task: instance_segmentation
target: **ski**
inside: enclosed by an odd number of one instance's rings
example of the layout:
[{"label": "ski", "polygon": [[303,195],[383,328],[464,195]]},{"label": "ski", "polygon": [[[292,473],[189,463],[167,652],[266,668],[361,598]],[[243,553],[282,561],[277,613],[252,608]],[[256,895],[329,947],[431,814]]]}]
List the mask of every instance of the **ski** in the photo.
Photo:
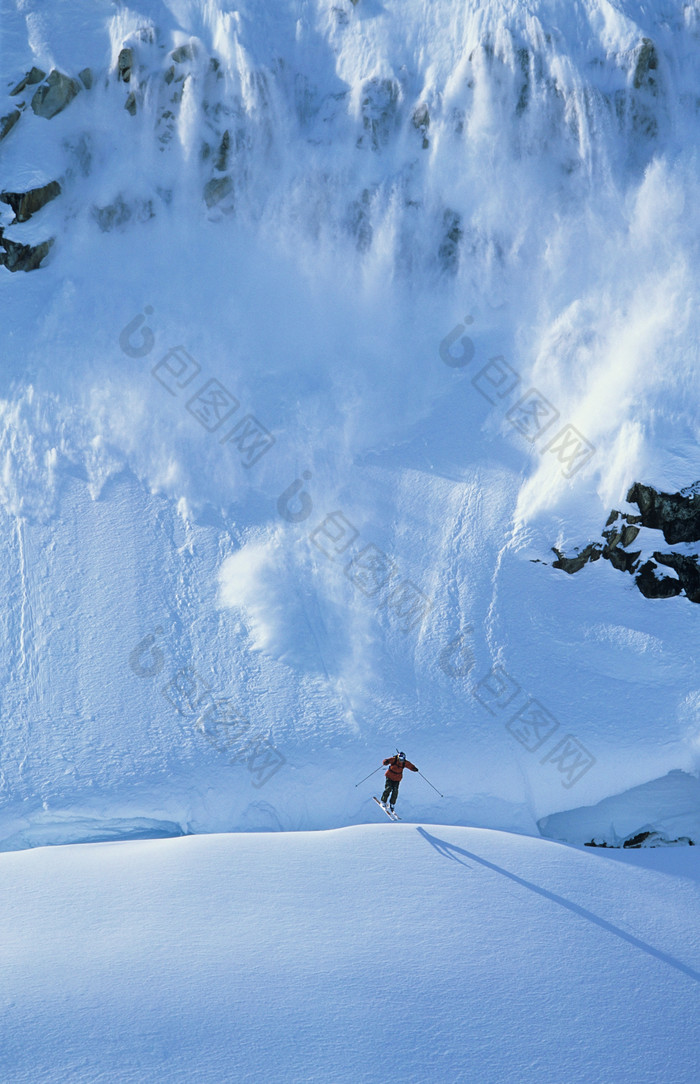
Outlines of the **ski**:
[{"label": "ski", "polygon": [[380,799],[373,795],[373,799],[380,806],[390,819],[397,821],[399,821],[402,819],[394,812],[392,813],[386,806],[382,805]]}]

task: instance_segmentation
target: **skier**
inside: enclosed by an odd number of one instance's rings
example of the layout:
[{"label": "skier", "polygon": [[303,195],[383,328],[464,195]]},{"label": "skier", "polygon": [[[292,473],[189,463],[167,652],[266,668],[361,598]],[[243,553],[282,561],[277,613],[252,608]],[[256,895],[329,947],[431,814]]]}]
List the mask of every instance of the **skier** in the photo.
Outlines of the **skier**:
[{"label": "skier", "polygon": [[399,785],[402,778],[404,768],[417,772],[417,767],[407,760],[404,752],[399,752],[397,755],[383,760],[383,765],[389,765],[387,772],[385,773],[386,785],[381,800],[381,805],[386,809],[387,799],[391,798],[389,808],[393,814],[398,793]]}]

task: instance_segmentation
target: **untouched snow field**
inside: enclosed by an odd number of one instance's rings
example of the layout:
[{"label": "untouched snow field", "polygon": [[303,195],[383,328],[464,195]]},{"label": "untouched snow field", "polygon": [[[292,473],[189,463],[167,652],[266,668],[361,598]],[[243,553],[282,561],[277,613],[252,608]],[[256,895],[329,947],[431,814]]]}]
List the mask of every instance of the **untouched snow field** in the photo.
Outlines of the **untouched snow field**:
[{"label": "untouched snow field", "polygon": [[[551,566],[554,545],[565,553],[595,538],[636,481],[676,493],[700,479],[698,380],[700,232],[700,1],[514,0],[236,0],[0,0],[0,241],[5,252],[53,241],[39,269],[0,274],[0,1084],[697,1084],[700,1077],[700,846],[633,852],[583,849],[590,837],[618,841],[646,829],[700,840],[700,607],[685,597],[650,600],[605,560],[569,576]],[[408,772],[393,825],[372,802],[382,776],[357,784],[399,746],[442,794]],[[33,65],[73,88],[71,102],[49,119],[34,110],[35,83],[18,90]],[[34,188],[55,196],[21,222],[10,205]],[[651,554],[664,540],[644,527],[638,545]]]},{"label": "untouched snow field", "polygon": [[191,1082],[270,1084],[429,1084],[697,1084],[700,1055],[700,932],[700,847],[612,855],[488,830],[390,823],[321,832],[224,835],[46,848],[0,855],[0,1079],[9,1084],[183,1084]]}]

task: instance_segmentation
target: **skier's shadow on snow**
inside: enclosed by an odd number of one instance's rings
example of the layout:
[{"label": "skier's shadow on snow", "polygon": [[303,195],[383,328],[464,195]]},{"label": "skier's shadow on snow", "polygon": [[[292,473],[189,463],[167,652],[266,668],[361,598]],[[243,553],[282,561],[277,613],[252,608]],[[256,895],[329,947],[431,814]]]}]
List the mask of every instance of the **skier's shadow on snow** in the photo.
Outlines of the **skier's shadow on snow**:
[{"label": "skier's shadow on snow", "polygon": [[423,827],[418,827],[417,831],[440,855],[454,860],[465,866],[468,865],[456,857],[457,853],[513,881],[517,884],[561,906],[594,924],[679,971],[695,981],[700,983],[700,973],[689,967],[673,957],[651,946],[581,906],[520,877],[499,866],[460,847],[431,835]]}]

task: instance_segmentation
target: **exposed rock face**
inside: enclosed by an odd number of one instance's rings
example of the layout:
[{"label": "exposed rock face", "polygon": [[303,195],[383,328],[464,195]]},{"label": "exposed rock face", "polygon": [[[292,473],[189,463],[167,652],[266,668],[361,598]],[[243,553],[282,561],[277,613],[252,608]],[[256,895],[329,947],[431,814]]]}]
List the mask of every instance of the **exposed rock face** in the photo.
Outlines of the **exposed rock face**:
[{"label": "exposed rock face", "polygon": [[429,141],[427,135],[430,122],[430,118],[428,106],[424,103],[420,103],[415,109],[412,116],[412,124],[422,135],[422,145],[423,149],[429,149]]},{"label": "exposed rock face", "polygon": [[647,560],[640,568],[636,577],[636,583],[641,593],[646,597],[652,599],[674,597],[682,592],[681,580],[666,576],[656,576],[657,564],[652,560]]},{"label": "exposed rock face", "polygon": [[10,113],[0,118],[0,140],[6,137],[20,118],[21,114],[20,109],[15,109]]},{"label": "exposed rock face", "polygon": [[192,44],[186,44],[177,48],[171,53],[171,57],[174,62],[179,64],[188,61],[194,60],[195,56],[195,51]]},{"label": "exposed rock face", "polygon": [[[566,556],[553,546],[556,559],[552,565],[571,574],[577,572],[586,564],[603,557],[617,569],[635,575],[636,586],[645,597],[650,599],[669,598],[684,594],[691,602],[700,603],[700,560],[698,554],[654,551],[652,557],[641,562],[642,550],[631,551],[627,548],[638,538],[640,526],[663,532],[664,540],[670,544],[700,542],[700,481],[676,494],[665,493],[640,483],[633,484],[627,495],[627,500],[638,505],[641,514],[637,516],[613,510],[602,532],[605,543],[591,543],[579,552]],[[672,569],[675,575],[666,575],[659,571],[659,566]]]},{"label": "exposed rock face", "polygon": [[125,47],[120,51],[117,62],[118,78],[125,83],[129,83],[134,64],[134,54],[131,48]]},{"label": "exposed rock face", "polygon": [[633,77],[633,85],[636,90],[645,87],[651,89],[656,87],[657,79],[656,74],[658,67],[658,55],[653,41],[645,37],[642,41],[639,51]]},{"label": "exposed rock face", "polygon": [[665,846],[695,846],[694,841],[685,835],[671,840],[658,831],[646,830],[635,834],[617,844],[609,843],[605,840],[599,841],[593,839],[584,846],[610,848],[617,847],[625,849],[636,849]]},{"label": "exposed rock face", "polygon": [[49,119],[61,112],[77,94],[81,88],[79,83],[75,80],[54,69],[49,75],[45,83],[39,86],[32,99],[31,104],[33,110],[36,115]]},{"label": "exposed rock face", "polygon": [[101,230],[105,232],[122,227],[132,220],[139,222],[145,222],[154,216],[152,200],[141,200],[131,204],[126,203],[122,197],[118,196],[112,204],[101,207],[93,207],[91,213]]},{"label": "exposed rock face", "polygon": [[225,130],[222,137],[217,158],[215,163],[215,167],[218,171],[225,172],[228,168],[230,148],[230,134],[228,130]]},{"label": "exposed rock face", "polygon": [[61,193],[61,187],[58,181],[53,181],[43,186],[21,193],[4,192],[0,193],[0,200],[10,206],[14,212],[15,216],[12,224],[25,222],[37,211]]},{"label": "exposed rock face", "polygon": [[42,82],[46,75],[46,73],[37,67],[34,66],[10,92],[11,97],[19,94],[29,86]]},{"label": "exposed rock face", "polygon": [[212,178],[204,187],[204,197],[207,207],[211,208],[221,202],[233,192],[233,182],[229,176]]},{"label": "exposed rock face", "polygon": [[93,82],[93,77],[91,69],[88,67],[79,72],[79,77],[84,86],[88,90],[92,89]]},{"label": "exposed rock face", "polygon": [[463,234],[460,215],[456,212],[451,210],[445,210],[443,217],[443,227],[445,231],[444,236],[438,251],[438,257],[442,267],[448,274],[455,274],[458,268],[459,258],[459,245]]},{"label": "exposed rock face", "polygon": [[697,557],[687,556],[671,552],[667,554],[655,552],[653,556],[659,563],[671,568],[677,573],[682,588],[687,598],[696,603],[700,602],[700,568]]},{"label": "exposed rock face", "polygon": [[0,265],[5,266],[11,271],[30,271],[38,268],[54,243],[53,237],[36,246],[26,245],[3,236],[0,231],[0,245],[4,251],[0,251]]},{"label": "exposed rock face", "polygon": [[674,494],[668,494],[637,482],[630,489],[627,495],[627,500],[638,505],[641,513],[641,521],[644,526],[662,530],[666,543],[673,544],[700,541],[700,483]]},{"label": "exposed rock face", "polygon": [[372,149],[376,151],[388,144],[392,133],[398,122],[398,105],[400,94],[400,88],[396,80],[372,78],[365,85],[361,104],[362,124],[365,134],[358,141],[358,147],[368,142]]},{"label": "exposed rock face", "polygon": [[568,573],[572,574],[578,571],[588,562],[598,560],[602,554],[602,549],[601,544],[591,543],[582,551],[572,557],[567,557],[560,553],[554,546],[553,551],[557,556],[557,560],[552,563],[553,567],[562,569]]}]

